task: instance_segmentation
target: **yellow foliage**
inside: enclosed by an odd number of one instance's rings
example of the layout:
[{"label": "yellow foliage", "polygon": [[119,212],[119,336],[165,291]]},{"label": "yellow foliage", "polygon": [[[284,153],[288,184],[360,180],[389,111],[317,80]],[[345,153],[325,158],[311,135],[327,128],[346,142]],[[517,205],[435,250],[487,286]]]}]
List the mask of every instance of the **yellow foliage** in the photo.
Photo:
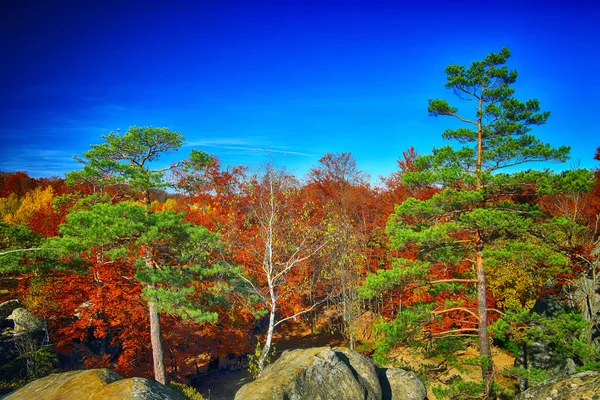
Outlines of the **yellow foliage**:
[{"label": "yellow foliage", "polygon": [[2,218],[10,224],[17,225],[25,224],[30,217],[38,211],[45,207],[50,207],[54,195],[54,191],[51,186],[46,187],[48,188],[42,189],[39,187],[34,190],[27,193],[16,210],[12,213],[6,215]]},{"label": "yellow foliage", "polygon": [[15,194],[11,193],[8,197],[4,197],[0,198],[0,219],[4,220],[6,216],[14,214],[18,209],[22,200]]},{"label": "yellow foliage", "polygon": [[164,202],[163,207],[163,211],[172,211],[177,212],[177,204],[176,200],[172,199],[168,199]]},{"label": "yellow foliage", "polygon": [[537,267],[529,267],[515,263],[511,263],[493,268],[489,268],[487,274],[489,288],[492,292],[500,308],[504,309],[508,308],[511,304],[520,306],[528,310],[532,309],[537,299],[540,289],[544,284],[547,279],[546,275],[537,271]]}]

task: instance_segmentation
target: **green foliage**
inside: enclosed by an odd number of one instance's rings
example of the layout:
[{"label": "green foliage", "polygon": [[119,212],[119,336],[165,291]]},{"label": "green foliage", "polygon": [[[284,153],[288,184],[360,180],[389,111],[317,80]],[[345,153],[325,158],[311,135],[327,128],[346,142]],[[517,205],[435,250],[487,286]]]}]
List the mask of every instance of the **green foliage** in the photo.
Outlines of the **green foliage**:
[{"label": "green foliage", "polygon": [[[486,392],[485,382],[477,382],[466,380],[458,375],[454,375],[443,385],[432,385],[431,390],[438,399],[454,399],[458,400],[469,399],[484,399],[489,398],[481,394]],[[466,372],[470,370],[474,367],[485,370],[490,362],[489,358],[485,357],[473,357],[459,358],[454,356],[450,353],[447,353],[451,356],[447,360],[447,365],[461,372]],[[491,392],[498,394],[502,393],[503,388],[494,382],[491,382],[492,387]]]},{"label": "green foliage", "polygon": [[[86,209],[80,209],[69,214],[60,229],[61,237],[50,240],[48,245],[61,249],[64,254],[76,259],[81,255],[85,255],[88,259],[99,261],[132,260],[138,267],[137,279],[151,286],[144,289],[145,296],[155,302],[159,309],[199,322],[215,322],[217,315],[206,311],[198,305],[223,301],[223,294],[229,290],[228,285],[222,284],[201,288],[197,285],[225,273],[223,266],[213,260],[212,253],[220,248],[221,244],[217,235],[210,232],[207,228],[184,221],[184,215],[169,211],[149,213],[143,204],[132,202],[123,202],[115,204],[99,202],[93,204]],[[147,259],[144,252],[140,253],[140,248],[145,248],[152,253],[152,268],[147,268]]]},{"label": "green foliage", "polygon": [[18,355],[19,361],[24,365],[23,372],[23,377],[30,381],[43,377],[57,371],[57,367],[59,363],[59,359],[52,346],[48,345],[46,341],[42,341],[37,337],[30,334],[26,334],[16,337],[14,342]]},{"label": "green foliage", "polygon": [[454,336],[450,336],[448,337],[442,337],[435,341],[430,343],[426,349],[426,354],[429,358],[442,357],[447,361],[449,365],[453,366],[460,370],[462,369],[458,360],[458,357],[454,355],[460,351],[465,350],[471,340],[462,337]]},{"label": "green foliage", "polygon": [[260,342],[257,342],[254,353],[248,356],[248,370],[254,379],[257,379],[264,368],[264,365],[269,365],[276,355],[276,347],[272,345],[269,350],[269,352],[263,362],[262,368],[259,364],[259,361],[261,356],[262,348]]},{"label": "green foliage", "polygon": [[547,380],[551,379],[546,370],[535,368],[528,368],[514,367],[507,370],[503,370],[502,374],[510,378],[515,379],[521,379],[527,381],[529,386],[534,386]]},{"label": "green foliage", "polygon": [[91,149],[83,154],[83,158],[75,158],[84,165],[83,170],[67,174],[67,184],[74,184],[88,182],[102,186],[121,184],[126,184],[135,192],[147,192],[153,189],[160,189],[173,186],[165,177],[167,172],[171,172],[176,168],[181,168],[185,170],[205,168],[210,162],[212,158],[207,154],[198,150],[193,150],[189,159],[181,161],[166,168],[160,167],[152,169],[152,165],[157,162],[162,155],[176,151],[182,146],[184,137],[177,132],[172,132],[165,128],[141,127],[132,126],[122,135],[111,132],[107,135],[102,135],[104,143],[91,145]]},{"label": "green foliage", "polygon": [[38,257],[50,255],[51,251],[38,252],[29,251],[29,249],[40,248],[43,242],[43,238],[39,235],[35,234],[25,226],[21,225],[11,225],[0,220],[0,274],[11,272],[24,272],[30,270],[36,266],[33,263]]},{"label": "green foliage", "polygon": [[547,195],[552,194],[561,194],[566,192],[581,193],[585,193],[590,190],[594,182],[594,175],[592,171],[585,169],[576,169],[562,172],[558,174],[546,174],[540,177],[537,181],[539,193]]},{"label": "green foliage", "polygon": [[[556,274],[570,271],[568,258],[563,254],[552,250],[547,244],[529,235],[528,240],[523,242],[519,241],[499,241],[491,247],[484,250],[484,255],[489,287],[493,294],[499,307],[506,309],[513,306],[522,307],[528,310],[532,309],[539,296],[539,292],[548,281]],[[532,230],[537,229],[536,225]]]},{"label": "green foliage", "polygon": [[190,386],[177,382],[169,382],[169,386],[176,391],[189,400],[206,400],[197,390]]},{"label": "green foliage", "polygon": [[428,322],[432,306],[427,304],[420,304],[414,307],[404,307],[394,320],[388,321],[381,320],[374,325],[374,331],[377,338],[376,349],[373,358],[378,362],[384,364],[389,361],[387,355],[393,347],[399,344],[415,346],[416,347],[425,347],[426,343],[423,336],[423,326]]},{"label": "green foliage", "polygon": [[466,381],[456,375],[452,380],[446,383],[446,385],[436,385],[431,387],[431,391],[435,395],[437,399],[454,399],[458,400],[469,399],[483,399],[482,393],[484,392],[484,382],[478,382]]},{"label": "green foliage", "polygon": [[600,352],[592,345],[585,343],[584,334],[587,323],[583,317],[578,313],[566,311],[559,312],[550,317],[530,312],[521,308],[511,308],[490,328],[490,332],[516,354],[521,345],[537,342],[552,344],[552,353],[558,358],[566,359],[571,358],[584,370],[596,370],[600,365]]},{"label": "green foliage", "polygon": [[58,371],[59,359],[53,348],[49,346],[45,346],[40,348],[31,355],[32,359],[31,360],[33,367],[29,376],[29,379],[32,380],[38,379]]},{"label": "green foliage", "polygon": [[395,258],[392,263],[392,268],[388,270],[380,269],[374,274],[368,274],[363,284],[358,291],[361,297],[370,299],[382,293],[395,287],[401,287],[416,279],[425,277],[431,264],[424,262],[411,261],[403,258]]}]

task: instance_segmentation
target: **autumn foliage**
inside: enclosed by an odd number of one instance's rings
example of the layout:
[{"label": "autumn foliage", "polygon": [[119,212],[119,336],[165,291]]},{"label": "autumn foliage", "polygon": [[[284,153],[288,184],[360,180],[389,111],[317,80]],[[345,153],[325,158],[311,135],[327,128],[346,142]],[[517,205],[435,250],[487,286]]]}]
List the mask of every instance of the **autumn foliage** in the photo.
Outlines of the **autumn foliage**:
[{"label": "autumn foliage", "polygon": [[[477,332],[476,299],[471,291],[457,288],[451,281],[468,278],[472,268],[469,262],[431,264],[426,276],[387,288],[373,301],[366,303],[358,291],[370,274],[391,270],[395,259],[417,260],[420,246],[389,247],[390,234],[385,230],[394,207],[410,197],[425,201],[441,191],[434,185],[406,186],[402,183],[403,174],[415,171],[416,152],[412,148],[403,153],[397,172],[372,185],[366,173],[359,171],[350,153],[330,153],[324,156],[303,181],[291,175],[285,176],[293,185],[279,193],[285,223],[276,227],[287,241],[278,244],[282,249],[300,242],[308,235],[318,235],[322,245],[314,257],[305,260],[287,274],[282,289],[285,293],[277,310],[278,317],[292,315],[309,307],[320,297],[329,300],[306,316],[283,323],[279,329],[286,330],[295,324],[318,320],[325,309],[334,311],[336,318],[327,320],[350,342],[359,340],[355,328],[362,315],[367,311],[390,323],[402,312],[425,302],[430,307],[422,329],[414,336],[424,343],[454,336],[470,337]],[[62,357],[64,367],[109,367],[126,376],[152,376],[152,357],[149,346],[149,324],[142,284],[135,277],[138,268],[128,259],[98,260],[92,253],[85,253],[87,268],[45,268],[0,276],[1,287],[19,299],[37,315],[48,320],[53,344]],[[176,195],[155,192],[151,194],[153,212],[170,211],[185,214],[185,221],[218,233],[223,245],[213,256],[232,266],[236,266],[259,288],[267,288],[267,278],[261,271],[264,243],[261,233],[261,208],[266,193],[260,176],[250,174],[245,167],[222,168],[216,158],[198,175],[182,174],[178,185],[183,190]],[[514,301],[529,309],[545,292],[544,284],[550,276],[568,286],[584,271],[578,262],[581,257],[591,257],[600,210],[600,174],[595,170],[594,183],[584,195],[544,194],[533,186],[517,200],[538,206],[551,215],[570,218],[588,230],[563,249],[571,255],[571,270],[557,269],[532,259],[530,275],[521,275],[525,264],[488,265],[490,285],[487,301],[492,324]],[[171,378],[184,379],[206,369],[210,361],[232,354],[249,354],[264,337],[264,298],[250,303],[246,293],[227,291],[227,302],[213,304],[211,310],[218,314],[217,322],[198,324],[165,314],[162,318],[167,371]],[[94,189],[82,184],[67,187],[61,179],[34,179],[21,172],[1,174],[0,216],[6,224],[24,227],[37,239],[56,237],[68,214]],[[114,204],[130,199],[122,187],[108,187],[104,191]],[[23,265],[48,265],[42,255],[22,259]],[[18,244],[3,242],[1,249],[13,249]],[[209,290],[213,282],[198,285],[198,290]],[[419,223],[418,219],[407,217],[406,222]],[[434,288],[431,282],[443,282]],[[518,279],[524,285],[513,285]]]}]

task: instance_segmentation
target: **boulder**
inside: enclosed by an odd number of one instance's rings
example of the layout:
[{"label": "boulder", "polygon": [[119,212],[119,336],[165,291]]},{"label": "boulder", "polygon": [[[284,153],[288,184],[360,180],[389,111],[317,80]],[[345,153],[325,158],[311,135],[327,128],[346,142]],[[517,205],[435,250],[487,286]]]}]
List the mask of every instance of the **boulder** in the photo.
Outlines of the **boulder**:
[{"label": "boulder", "polygon": [[13,299],[0,303],[0,327],[2,327],[5,322],[5,321],[12,313],[15,309],[20,308],[20,304],[18,300],[17,299]]},{"label": "boulder", "polygon": [[[544,370],[550,379],[560,378],[576,373],[576,365],[572,359],[563,357],[555,354],[552,344],[534,342],[529,344],[525,344],[521,346],[521,350],[515,359],[514,366],[529,369],[534,368]],[[521,392],[525,390],[530,386],[528,380],[519,377],[518,381]]]},{"label": "boulder", "polygon": [[135,377],[133,378],[119,380],[104,387],[97,393],[90,398],[90,400],[133,400],[137,399],[152,400],[182,400],[185,398],[172,389],[159,383],[143,378]]},{"label": "boulder", "polygon": [[[266,367],[260,378],[243,386],[235,395],[235,400],[257,400],[261,399],[284,400],[317,399],[373,400],[398,398],[415,399],[422,400],[426,398],[426,391],[410,394],[403,397],[402,391],[396,392],[398,385],[387,383],[387,396],[383,393],[376,363],[363,355],[347,348],[341,348],[319,347],[320,348],[300,349],[284,352],[276,362]],[[418,386],[411,381],[414,387]],[[404,390],[407,394],[410,389]]]},{"label": "boulder", "polygon": [[381,398],[382,394],[382,390],[377,371],[377,364],[371,359],[359,353],[348,348],[341,347],[339,348],[335,348],[336,356],[344,361],[350,368],[354,375],[365,389],[366,393],[372,394],[377,399]]},{"label": "boulder", "polygon": [[13,320],[14,324],[14,333],[41,331],[45,329],[45,324],[37,318],[30,312],[24,308],[15,308],[12,312],[6,319]]},{"label": "boulder", "polygon": [[427,391],[425,386],[415,373],[411,371],[407,371],[399,368],[383,368],[378,370],[379,378],[382,388],[382,398],[388,400],[424,400],[427,396]]},{"label": "boulder", "polygon": [[600,373],[595,371],[586,371],[565,377],[543,382],[540,384],[532,387],[516,396],[514,400],[600,400]]},{"label": "boulder", "polygon": [[107,385],[122,378],[114,372],[108,369],[96,369],[94,370],[81,370],[49,375],[45,377],[34,381],[21,388],[7,396],[5,400],[24,400],[37,399],[44,400],[65,399],[69,398],[76,399],[88,399]]},{"label": "boulder", "polygon": [[151,400],[184,400],[184,397],[168,387],[144,378],[136,378],[124,379],[119,375],[108,369],[93,369],[91,370],[80,370],[50,375],[32,382],[8,395],[4,400],[61,400],[65,399],[78,400],[146,399]]}]

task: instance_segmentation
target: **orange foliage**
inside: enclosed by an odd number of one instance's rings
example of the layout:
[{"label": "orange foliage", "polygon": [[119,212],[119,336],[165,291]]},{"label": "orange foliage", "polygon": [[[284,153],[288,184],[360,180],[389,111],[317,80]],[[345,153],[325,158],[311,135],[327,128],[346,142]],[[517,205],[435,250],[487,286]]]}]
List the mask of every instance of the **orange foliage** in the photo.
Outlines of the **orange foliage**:
[{"label": "orange foliage", "polygon": [[[142,287],[133,277],[133,267],[125,262],[94,263],[86,274],[66,273],[58,274],[46,280],[42,290],[36,290],[37,301],[33,301],[30,293],[28,304],[35,306],[32,311],[49,319],[52,337],[57,349],[74,362],[81,360],[84,366],[90,368],[108,367],[126,376],[153,376],[149,331],[148,303],[141,297]],[[196,365],[187,361],[203,353],[219,356],[235,353],[240,354],[251,350],[250,341],[247,335],[251,328],[253,319],[250,313],[236,306],[219,310],[220,319],[216,325],[207,324],[199,325],[161,314],[164,337],[165,351],[169,358],[168,364],[169,372],[173,377],[196,373]]]}]

